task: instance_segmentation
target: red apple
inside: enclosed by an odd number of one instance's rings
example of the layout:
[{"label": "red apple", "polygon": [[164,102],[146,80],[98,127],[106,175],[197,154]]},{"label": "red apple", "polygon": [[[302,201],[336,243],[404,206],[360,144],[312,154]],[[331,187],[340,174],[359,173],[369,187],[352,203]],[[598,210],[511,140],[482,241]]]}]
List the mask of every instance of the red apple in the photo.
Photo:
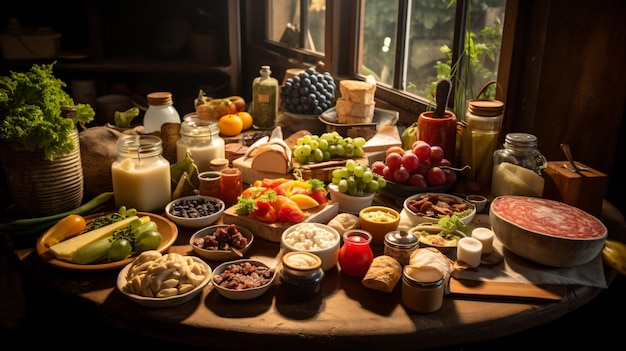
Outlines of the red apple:
[{"label": "red apple", "polygon": [[383,175],[383,170],[385,166],[385,163],[382,161],[375,161],[374,163],[373,161],[371,168],[372,172],[373,172],[379,175]]},{"label": "red apple", "polygon": [[390,168],[387,166],[385,166],[383,170],[383,176],[385,180],[395,182],[394,175],[394,171]]},{"label": "red apple", "polygon": [[409,180],[410,176],[410,174],[408,170],[402,166],[401,167],[395,170],[394,173],[394,182],[401,184],[407,184]]},{"label": "red apple", "polygon": [[431,156],[431,146],[427,143],[423,141],[417,141],[413,144],[412,151],[417,157],[418,157],[420,161],[425,162],[429,160]]},{"label": "red apple", "polygon": [[431,153],[429,161],[432,164],[436,164],[440,162],[444,159],[444,151],[440,146],[434,145],[436,146],[431,146]]},{"label": "red apple", "polygon": [[442,169],[436,166],[435,167],[431,167],[428,171],[426,177],[427,183],[428,181],[429,186],[436,187],[446,185],[446,175]]},{"label": "red apple", "polygon": [[427,188],[428,186],[426,179],[422,174],[419,174],[415,173],[410,176],[408,184],[416,187],[423,188]]},{"label": "red apple", "polygon": [[408,170],[410,173],[418,168],[420,163],[420,159],[411,151],[406,151],[403,156],[402,159],[402,166]]},{"label": "red apple", "polygon": [[396,153],[391,153],[386,156],[386,161],[385,159],[386,166],[390,168],[393,172],[394,171],[400,168],[402,164],[402,157],[400,154]]}]

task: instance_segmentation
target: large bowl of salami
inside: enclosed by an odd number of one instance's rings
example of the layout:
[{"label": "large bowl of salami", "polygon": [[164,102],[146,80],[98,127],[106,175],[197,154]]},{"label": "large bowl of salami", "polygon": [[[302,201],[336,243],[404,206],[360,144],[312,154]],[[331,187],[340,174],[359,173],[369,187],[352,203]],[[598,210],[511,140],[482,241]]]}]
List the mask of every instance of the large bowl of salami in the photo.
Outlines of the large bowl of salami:
[{"label": "large bowl of salami", "polygon": [[558,201],[524,196],[508,195],[496,197],[491,204],[489,214],[490,222],[497,239],[501,241],[504,247],[515,254],[536,263],[554,267],[569,267],[581,265],[590,262],[600,254],[608,234],[606,226],[597,218],[580,209]]}]

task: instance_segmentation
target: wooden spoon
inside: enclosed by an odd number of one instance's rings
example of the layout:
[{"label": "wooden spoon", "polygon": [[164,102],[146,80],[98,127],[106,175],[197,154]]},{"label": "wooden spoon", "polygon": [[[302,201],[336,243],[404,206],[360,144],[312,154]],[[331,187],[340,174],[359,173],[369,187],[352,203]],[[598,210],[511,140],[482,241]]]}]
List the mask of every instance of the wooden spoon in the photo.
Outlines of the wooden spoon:
[{"label": "wooden spoon", "polygon": [[237,255],[237,256],[241,258],[243,257],[243,253],[238,249],[232,246],[229,246],[231,251]]}]

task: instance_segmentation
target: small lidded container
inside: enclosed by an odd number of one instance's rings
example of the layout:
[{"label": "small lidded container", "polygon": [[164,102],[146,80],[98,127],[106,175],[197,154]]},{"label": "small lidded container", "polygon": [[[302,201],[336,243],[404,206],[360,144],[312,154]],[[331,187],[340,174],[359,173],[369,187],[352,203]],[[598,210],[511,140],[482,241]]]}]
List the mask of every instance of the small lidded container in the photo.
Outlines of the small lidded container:
[{"label": "small lidded container", "polygon": [[384,254],[395,259],[403,266],[408,265],[410,260],[410,256],[413,251],[419,247],[419,240],[417,236],[412,233],[404,231],[391,231],[384,236]]},{"label": "small lidded container", "polygon": [[443,273],[440,269],[430,266],[421,266],[419,267],[405,266],[403,270],[402,285],[402,303],[409,309],[416,312],[425,313],[435,312],[440,309],[443,303],[444,291],[444,284],[445,278]]},{"label": "small lidded container", "polygon": [[293,251],[284,254],[282,257],[282,269],[280,273],[280,277],[281,285],[289,298],[294,301],[304,301],[315,297],[319,295],[321,291],[321,284],[325,275],[321,266],[323,261],[315,254],[308,252]]}]

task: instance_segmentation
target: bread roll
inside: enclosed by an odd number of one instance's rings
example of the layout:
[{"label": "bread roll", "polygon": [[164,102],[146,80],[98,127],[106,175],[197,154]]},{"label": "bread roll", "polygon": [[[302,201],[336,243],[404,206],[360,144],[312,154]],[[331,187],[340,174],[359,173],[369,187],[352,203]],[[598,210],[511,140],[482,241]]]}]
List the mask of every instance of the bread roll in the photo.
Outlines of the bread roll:
[{"label": "bread roll", "polygon": [[340,87],[341,97],[346,100],[357,103],[364,104],[370,104],[374,103],[374,99],[376,88],[376,84],[371,83],[358,80],[341,80],[340,83]]},{"label": "bread roll", "polygon": [[349,116],[365,118],[372,118],[374,115],[375,107],[375,103],[364,104],[350,101],[343,98],[339,98],[336,102],[336,112],[338,116]]},{"label": "bread roll", "polygon": [[379,290],[384,292],[391,293],[402,275],[402,266],[392,257],[386,255],[383,255],[375,257],[366,274],[362,280],[362,284],[366,287],[372,289]]},{"label": "bread roll", "polygon": [[360,222],[359,217],[353,214],[347,213],[339,213],[328,222],[328,225],[338,231],[338,233],[342,236],[345,231],[352,229],[356,229],[360,228]]}]

